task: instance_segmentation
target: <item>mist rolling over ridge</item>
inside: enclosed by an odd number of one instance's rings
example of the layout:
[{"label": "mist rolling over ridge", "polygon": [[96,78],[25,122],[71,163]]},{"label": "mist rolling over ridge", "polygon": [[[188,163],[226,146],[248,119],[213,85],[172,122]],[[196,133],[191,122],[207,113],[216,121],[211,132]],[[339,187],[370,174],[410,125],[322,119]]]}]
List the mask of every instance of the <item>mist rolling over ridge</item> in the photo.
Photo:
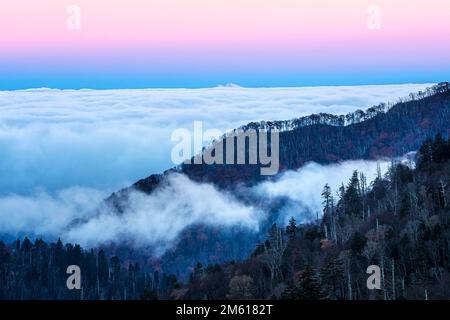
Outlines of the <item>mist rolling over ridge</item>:
[{"label": "mist rolling over ridge", "polygon": [[[194,182],[182,174],[175,173],[168,176],[168,181],[149,195],[137,190],[131,192],[130,197],[123,212],[119,214],[105,203],[106,194],[94,189],[74,188],[65,190],[53,196],[43,192],[28,197],[14,195],[0,197],[0,229],[4,235],[11,237],[21,236],[38,237],[55,240],[60,237],[64,241],[78,243],[87,247],[95,247],[101,245],[126,243],[137,248],[152,247],[159,256],[174,244],[182,231],[191,226],[200,225],[223,228],[232,227],[241,227],[251,232],[258,232],[260,224],[268,219],[267,213],[263,209],[241,201],[232,194],[219,190],[211,184]],[[378,165],[384,171],[387,167],[388,161],[350,161],[337,164],[325,165],[310,163],[296,171],[287,171],[274,181],[261,183],[250,190],[258,199],[284,197],[288,199],[280,212],[280,224],[292,216],[305,223],[316,219],[316,213],[321,211],[321,189],[326,182],[336,190],[343,183],[347,183],[348,178],[355,169],[366,173],[370,181],[374,178]]]},{"label": "mist rolling over ridge", "polygon": [[[3,95],[22,96],[26,102],[22,102],[22,117],[7,112],[3,113],[3,138],[15,136],[17,145],[6,144],[5,155],[20,161],[2,163],[4,172],[12,164],[15,169],[4,175],[3,185],[18,172],[16,183],[23,188],[34,186],[29,193],[16,194],[11,190],[0,197],[0,231],[10,237],[27,235],[61,239],[89,246],[95,246],[122,242],[135,247],[151,247],[160,255],[173,246],[179,235],[191,226],[200,225],[215,227],[241,227],[256,233],[270,218],[265,208],[250,204],[249,200],[239,198],[239,186],[224,191],[213,183],[196,181],[182,172],[169,174],[166,180],[150,194],[130,188],[120,214],[105,199],[113,190],[114,182],[106,188],[93,188],[103,176],[118,183],[130,168],[138,170],[134,161],[142,162],[143,157],[165,150],[165,145],[155,141],[166,141],[159,135],[173,126],[172,120],[187,127],[194,116],[190,112],[198,109],[198,103],[218,113],[208,112],[208,121],[224,127],[245,121],[246,117],[291,117],[322,108],[325,112],[337,114],[361,108],[359,104],[385,97],[393,97],[401,90],[423,89],[423,85],[258,89],[249,89],[233,86],[192,90],[121,90],[115,91],[75,90],[50,90],[46,89],[4,92]],[[321,189],[327,182],[335,191],[345,182],[354,170],[366,173],[370,181],[379,166],[386,170],[388,161],[376,161],[352,160],[331,164],[306,163],[299,168],[285,171],[274,180],[264,181],[246,189],[258,199],[287,199],[277,214],[279,223],[285,223],[292,216],[303,222],[311,221],[321,215]],[[64,170],[68,179],[63,180],[64,184],[80,182],[64,189],[54,189],[52,174],[57,179],[61,174],[58,170]],[[270,114],[270,105],[284,106],[285,113]],[[235,106],[226,104],[233,101],[238,109],[247,104],[248,113],[231,112]],[[154,114],[160,104],[164,106],[164,113],[154,119]],[[45,109],[39,105],[39,99],[50,99]],[[48,160],[49,163],[34,171],[30,169]],[[181,109],[187,117],[175,115]],[[66,154],[63,146],[70,147],[70,152]],[[37,141],[23,140],[30,136]],[[265,95],[266,101],[256,100]],[[219,111],[225,104],[228,109]],[[146,156],[143,148],[149,152]]]},{"label": "mist rolling over ridge", "polygon": [[0,195],[15,193],[29,195],[40,189],[52,193],[75,186],[93,188],[111,192],[152,173],[159,173],[173,166],[170,155],[173,144],[170,138],[173,131],[179,128],[192,129],[194,121],[202,121],[205,129],[216,128],[222,131],[235,128],[253,121],[268,120],[286,120],[315,113],[345,114],[360,109],[364,109],[381,102],[395,101],[399,98],[426,88],[428,84],[408,84],[402,85],[339,87],[265,88],[258,89],[235,87],[222,87],[206,89],[93,90],[70,90],[38,89],[0,92]]}]

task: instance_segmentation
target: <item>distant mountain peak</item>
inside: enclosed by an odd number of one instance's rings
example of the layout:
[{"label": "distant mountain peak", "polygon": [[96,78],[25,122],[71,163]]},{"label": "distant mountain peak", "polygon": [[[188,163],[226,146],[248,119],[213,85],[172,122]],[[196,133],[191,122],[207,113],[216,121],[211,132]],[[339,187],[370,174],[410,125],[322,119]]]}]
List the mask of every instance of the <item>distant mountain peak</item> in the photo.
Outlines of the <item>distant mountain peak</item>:
[{"label": "distant mountain peak", "polygon": [[222,84],[217,87],[219,88],[243,88],[237,84],[233,83],[225,83],[227,84]]}]

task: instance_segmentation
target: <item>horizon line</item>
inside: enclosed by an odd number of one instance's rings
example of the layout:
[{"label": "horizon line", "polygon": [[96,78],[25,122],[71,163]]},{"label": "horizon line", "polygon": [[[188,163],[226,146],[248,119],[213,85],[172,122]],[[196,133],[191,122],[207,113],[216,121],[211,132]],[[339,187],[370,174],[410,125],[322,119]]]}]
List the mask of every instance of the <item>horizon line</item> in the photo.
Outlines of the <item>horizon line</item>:
[{"label": "horizon line", "polygon": [[59,87],[61,88],[53,87],[35,87],[15,89],[4,89],[0,88],[0,92],[38,91],[116,91],[139,90],[191,90],[214,89],[282,89],[305,88],[309,88],[350,87],[360,87],[383,86],[408,85],[431,85],[439,83],[444,81],[433,81],[431,82],[410,82],[374,84],[367,83],[361,84],[339,85],[327,84],[329,85],[302,85],[272,86],[242,86],[235,83],[219,84],[215,86],[195,87],[141,87],[119,88],[81,88]]}]

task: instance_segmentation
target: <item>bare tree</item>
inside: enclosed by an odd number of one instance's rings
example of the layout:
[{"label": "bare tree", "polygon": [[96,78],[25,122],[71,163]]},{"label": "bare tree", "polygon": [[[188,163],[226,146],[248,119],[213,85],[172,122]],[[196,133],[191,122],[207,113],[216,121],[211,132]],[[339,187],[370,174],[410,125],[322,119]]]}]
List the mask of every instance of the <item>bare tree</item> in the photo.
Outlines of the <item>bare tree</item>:
[{"label": "bare tree", "polygon": [[267,265],[270,271],[271,275],[271,287],[273,286],[273,282],[281,277],[281,272],[280,268],[282,263],[282,259],[286,248],[287,242],[283,238],[282,229],[273,224],[273,226],[270,231],[270,236],[268,241],[264,245],[264,253],[261,257],[261,261]]}]

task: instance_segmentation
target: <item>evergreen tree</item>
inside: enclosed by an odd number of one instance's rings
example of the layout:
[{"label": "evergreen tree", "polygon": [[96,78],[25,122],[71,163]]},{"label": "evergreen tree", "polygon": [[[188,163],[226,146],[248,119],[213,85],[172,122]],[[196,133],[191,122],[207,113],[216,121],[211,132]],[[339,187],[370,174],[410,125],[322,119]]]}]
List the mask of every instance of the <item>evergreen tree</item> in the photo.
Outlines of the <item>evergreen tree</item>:
[{"label": "evergreen tree", "polygon": [[428,166],[433,160],[433,141],[430,137],[424,141],[419,149],[419,154],[417,162],[417,167],[421,169],[422,169]]},{"label": "evergreen tree", "polygon": [[321,195],[323,200],[322,202],[323,208],[323,220],[324,226],[325,236],[328,240],[328,231],[330,231],[331,237],[330,237],[333,241],[337,242],[336,226],[337,222],[334,213],[333,202],[333,198],[331,188],[327,183],[324,187]]},{"label": "evergreen tree", "polygon": [[301,273],[298,283],[298,285],[293,292],[291,298],[295,300],[317,300],[323,298],[323,295],[321,291],[320,284],[315,273],[313,268],[308,265]]},{"label": "evergreen tree", "polygon": [[446,160],[446,152],[447,142],[442,136],[439,132],[435,138],[433,142],[432,148],[433,158],[434,162],[439,163]]},{"label": "evergreen tree", "polygon": [[360,187],[358,173],[357,171],[354,171],[345,191],[345,195],[344,196],[346,205],[346,213],[351,216],[358,217],[362,217],[362,204],[360,194]]},{"label": "evergreen tree", "polygon": [[294,239],[296,236],[297,230],[296,221],[294,217],[291,217],[289,224],[286,228],[286,233],[289,237],[290,239]]},{"label": "evergreen tree", "polygon": [[342,298],[342,290],[344,277],[344,273],[341,262],[334,257],[328,257],[327,261],[320,271],[320,281],[323,292],[325,293],[328,299],[338,299]]},{"label": "evergreen tree", "polygon": [[332,201],[332,194],[331,187],[327,184],[326,184],[323,189],[321,196],[322,196],[323,200],[322,205],[323,203],[323,210],[324,216],[329,216],[331,211]]},{"label": "evergreen tree", "polygon": [[364,236],[359,232],[355,232],[352,237],[350,241],[350,247],[352,251],[352,253],[356,255],[360,255],[365,246],[367,242],[367,240],[365,236]]}]

